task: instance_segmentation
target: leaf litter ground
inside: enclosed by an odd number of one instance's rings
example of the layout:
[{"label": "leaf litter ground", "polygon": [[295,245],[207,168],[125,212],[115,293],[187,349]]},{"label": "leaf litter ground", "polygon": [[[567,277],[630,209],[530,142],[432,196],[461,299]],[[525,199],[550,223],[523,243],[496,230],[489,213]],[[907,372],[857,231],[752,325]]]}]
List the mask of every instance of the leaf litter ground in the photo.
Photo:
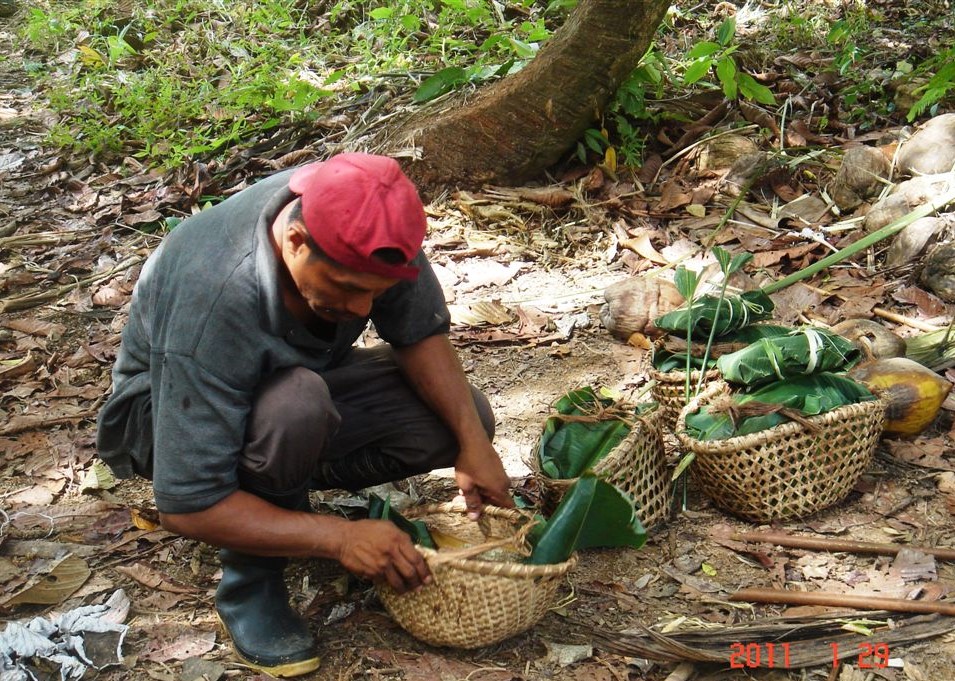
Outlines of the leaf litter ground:
[{"label": "leaf litter ground", "polygon": [[[4,619],[18,619],[104,600],[118,587],[132,599],[124,667],[104,670],[99,679],[257,678],[230,658],[228,644],[217,631],[212,603],[218,568],[213,549],[158,530],[148,485],[137,480],[106,489],[93,480],[93,418],[106,393],[127,303],[142,260],[160,239],[136,230],[164,215],[188,215],[212,182],[199,168],[167,177],[128,165],[123,171],[50,152],[38,142],[48,123],[14,58],[0,62],[0,194],[3,318],[0,328],[0,467],[0,595]],[[753,528],[719,511],[691,485],[681,511],[639,551],[588,550],[562,589],[562,601],[534,630],[478,652],[437,649],[417,642],[392,623],[367,584],[351,579],[330,563],[296,561],[288,577],[293,600],[315,626],[324,662],[315,679],[665,679],[686,659],[696,659],[699,679],[944,679],[955,669],[955,640],[930,621],[923,642],[890,642],[888,633],[853,640],[839,670],[831,664],[831,644],[842,633],[829,610],[732,604],[727,597],[743,586],[771,586],[905,597],[920,589],[925,598],[943,597],[955,577],[950,563],[791,549],[725,539],[729,533]],[[600,308],[607,285],[690,253],[708,236],[729,199],[717,189],[727,172],[704,164],[691,150],[700,127],[671,125],[661,135],[672,148],[629,181],[590,168],[567,172],[560,187],[463,192],[432,205],[429,249],[456,315],[454,337],[471,380],[489,395],[498,417],[497,445],[519,490],[532,492],[527,465],[552,402],[574,387],[598,385],[637,400],[646,384],[645,350],[613,337],[600,325]],[[914,441],[888,442],[848,499],[810,518],[773,528],[830,537],[931,546],[954,546],[951,415],[947,410],[933,429]],[[792,271],[828,252],[821,240],[796,239],[777,222],[767,228],[767,199],[815,190],[805,174],[776,174],[741,206],[721,242],[757,252],[760,267],[774,273]],[[785,322],[832,321],[883,306],[913,317],[932,302],[902,305],[887,293],[899,280],[855,267],[845,273],[841,298],[800,290],[787,296],[779,311]],[[804,617],[798,626],[820,630],[794,653],[823,656],[804,671],[768,669],[728,669],[737,644],[756,644],[759,630],[730,628],[767,623],[781,614]],[[47,592],[64,549],[91,569],[76,592],[54,605],[10,604],[17,594]],[[400,490],[419,502],[448,500],[454,492],[447,471],[402,483]],[[885,643],[904,666],[867,670],[866,643]],[[355,499],[330,493],[312,498],[323,512],[352,513]],[[223,193],[242,187],[244,171],[276,166],[268,157],[238,168],[215,189]],[[922,318],[950,319],[951,309],[944,305]],[[908,616],[869,613],[871,619],[901,621]],[[640,627],[652,627],[658,636],[648,643]],[[754,121],[761,113],[744,108],[738,115]],[[674,643],[689,628],[698,639]]]}]

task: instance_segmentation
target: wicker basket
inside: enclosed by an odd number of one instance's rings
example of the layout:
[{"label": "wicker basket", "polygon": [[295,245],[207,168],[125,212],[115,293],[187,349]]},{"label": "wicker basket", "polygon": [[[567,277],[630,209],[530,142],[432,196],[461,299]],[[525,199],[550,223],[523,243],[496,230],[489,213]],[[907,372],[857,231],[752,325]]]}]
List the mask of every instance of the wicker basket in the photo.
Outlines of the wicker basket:
[{"label": "wicker basket", "polygon": [[[659,407],[652,412],[639,417],[625,438],[592,468],[594,473],[626,492],[633,498],[637,515],[646,530],[657,527],[667,520],[669,513],[670,486],[667,471],[666,455],[661,429],[661,413]],[[578,479],[554,479],[544,474],[540,469],[538,456],[534,454],[528,462],[542,491],[542,505],[545,513],[552,513],[569,487]]]},{"label": "wicker basket", "polygon": [[[686,451],[697,454],[690,468],[692,479],[717,506],[735,515],[756,522],[802,518],[837,503],[847,496],[870,462],[882,433],[884,405],[881,399],[844,406],[807,420],[818,428],[814,431],[799,423],[787,422],[759,432],[723,440],[703,441],[690,437],[681,426],[676,434]],[[680,413],[679,423],[726,388],[725,383],[717,382],[688,404]]]},{"label": "wicker basket", "polygon": [[[550,565],[531,565],[518,562],[523,556],[515,547],[522,545],[524,533],[518,530],[529,522],[529,516],[514,510],[486,506],[479,523],[468,520],[464,506],[456,504],[443,504],[411,509],[405,513],[406,517],[423,519],[430,528],[475,544],[467,549],[434,551],[419,547],[431,569],[433,582],[419,591],[399,594],[384,584],[376,589],[385,607],[398,624],[415,637],[432,645],[472,648],[490,645],[527,630],[539,621],[554,604],[557,589],[564,576],[576,563],[576,556],[562,563]],[[495,560],[474,558],[480,552]]]},{"label": "wicker basket", "polygon": [[[651,391],[651,396],[659,405],[660,416],[663,427],[671,431],[675,430],[677,420],[681,410],[686,404],[686,371],[661,372],[653,367],[652,358],[647,373],[652,382]],[[720,373],[715,369],[710,369],[703,374],[701,389],[719,379]],[[693,370],[690,374],[690,391],[695,391],[697,385],[700,381],[701,371]],[[654,342],[653,349],[654,354],[664,347],[667,337],[663,337]]]}]

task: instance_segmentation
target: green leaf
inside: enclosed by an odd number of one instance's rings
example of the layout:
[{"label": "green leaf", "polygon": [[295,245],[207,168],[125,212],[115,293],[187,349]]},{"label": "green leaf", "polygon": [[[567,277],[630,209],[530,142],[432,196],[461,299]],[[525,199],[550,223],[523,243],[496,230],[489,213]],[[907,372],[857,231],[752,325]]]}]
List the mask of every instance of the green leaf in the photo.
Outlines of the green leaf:
[{"label": "green leaf", "polygon": [[754,323],[768,318],[774,309],[774,304],[770,298],[760,290],[752,290],[736,295],[721,297],[708,294],[692,300],[691,304],[685,303],[678,308],[656,318],[653,322],[659,329],[673,333],[690,333],[693,338],[708,340],[711,329],[715,329],[714,337],[720,337]]},{"label": "green leaf", "polygon": [[736,22],[735,17],[730,17],[721,23],[717,30],[717,39],[720,45],[724,47],[728,46],[735,36],[736,28]]},{"label": "green leaf", "polygon": [[681,264],[676,269],[674,279],[674,283],[678,291],[687,302],[692,299],[699,283],[699,276],[697,272],[690,270]]},{"label": "green leaf", "polygon": [[[768,384],[750,393],[733,395],[732,399],[735,404],[759,403],[782,406],[799,410],[803,415],[810,416],[822,414],[845,405],[874,400],[874,396],[862,385],[846,377],[826,372],[804,376],[799,376]],[[789,420],[777,412],[764,415],[747,417],[734,421],[727,412],[712,413],[705,407],[699,411],[686,416],[685,423],[687,432],[694,438],[705,441],[718,440],[759,432]]]},{"label": "green leaf", "polygon": [[[589,422],[581,421],[567,421],[558,416],[553,416],[547,419],[539,442],[537,454],[541,469],[547,476],[556,479],[567,479],[576,477],[602,459],[620,443],[629,431],[629,425],[617,418]],[[584,416],[593,414],[601,408],[613,404],[613,400],[599,398],[589,386],[569,393],[555,403],[555,410],[562,416]]]},{"label": "green leaf", "polygon": [[530,540],[534,547],[532,553],[527,562],[533,564],[554,564],[567,560],[575,551],[590,547],[641,547],[646,541],[646,532],[635,513],[633,499],[616,487],[600,479],[591,472],[587,472],[567,491],[551,518],[539,529],[532,530]]},{"label": "green leaf", "polygon": [[768,105],[775,105],[775,99],[771,90],[767,87],[759,83],[751,75],[741,72],[737,75],[740,92],[747,98]]},{"label": "green leaf", "polygon": [[394,12],[394,8],[388,7],[381,7],[371,10],[369,15],[372,19],[379,20],[390,18]]},{"label": "green leaf", "polygon": [[737,98],[738,91],[737,80],[736,81],[737,72],[736,61],[731,57],[727,56],[720,59],[716,65],[716,73],[722,87],[724,93],[727,98],[733,100]]},{"label": "green leaf", "polygon": [[720,50],[720,45],[711,41],[701,41],[693,46],[687,54],[687,59],[692,60],[696,60],[705,57],[711,56]]},{"label": "green leaf", "polygon": [[685,85],[689,85],[698,81],[706,75],[715,61],[711,58],[707,57],[691,63],[687,68],[684,74],[683,81]]},{"label": "green leaf", "polygon": [[389,520],[408,535],[414,543],[432,549],[437,548],[424,522],[420,520],[409,520],[390,507],[390,498],[384,499],[377,495],[372,493],[369,497],[368,514],[371,519]]},{"label": "green leaf", "polygon": [[799,330],[794,330],[784,336],[761,339],[735,352],[724,354],[717,361],[717,367],[726,381],[752,387],[770,382],[823,371],[843,371],[852,367],[860,358],[860,351],[847,339],[820,328],[809,327]]},{"label": "green leaf", "polygon": [[425,80],[414,93],[413,101],[420,104],[431,100],[450,91],[455,87],[468,81],[467,71],[460,67],[448,67],[434,74]]},{"label": "green leaf", "polygon": [[692,463],[695,459],[696,453],[690,452],[683,456],[674,470],[671,477],[673,481],[677,480]]}]

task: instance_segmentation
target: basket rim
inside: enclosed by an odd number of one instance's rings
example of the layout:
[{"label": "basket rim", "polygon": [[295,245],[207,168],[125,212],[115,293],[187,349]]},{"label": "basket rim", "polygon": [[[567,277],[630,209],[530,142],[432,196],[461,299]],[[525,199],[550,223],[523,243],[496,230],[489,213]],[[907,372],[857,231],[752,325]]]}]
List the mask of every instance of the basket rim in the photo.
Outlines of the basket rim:
[{"label": "basket rim", "polygon": [[[757,432],[719,440],[699,440],[688,435],[685,430],[685,416],[698,409],[711,398],[729,387],[725,382],[719,381],[712,385],[682,408],[677,419],[675,433],[681,444],[698,455],[738,453],[742,450],[752,449],[760,445],[769,444],[804,431],[806,426],[794,421],[788,421]],[[824,413],[805,417],[809,422],[823,426],[857,414],[865,416],[872,412],[884,413],[885,404],[883,400],[876,395],[876,399],[844,405]]]},{"label": "basket rim", "polygon": [[[654,405],[651,410],[643,414],[635,415],[636,427],[632,428],[624,438],[605,456],[597,462],[590,469],[599,477],[609,472],[638,437],[644,434],[646,430],[660,430],[660,422],[663,417],[662,410],[658,402],[649,401],[641,404],[649,404]],[[539,454],[539,442],[533,453],[523,461],[529,467],[534,475],[559,484],[569,486],[578,480],[580,476],[571,478],[553,478],[547,475],[540,467]]]},{"label": "basket rim", "polygon": [[[667,336],[661,336],[652,344],[648,369],[648,377],[653,380],[659,383],[683,383],[686,379],[686,372],[678,370],[663,372],[657,369],[653,366],[652,357],[658,347],[663,347]],[[702,372],[700,369],[692,369],[689,376],[694,379],[698,379],[702,374],[705,380],[709,381],[719,377],[720,373],[718,369],[714,368]]]},{"label": "basket rim", "polygon": [[[577,565],[578,558],[576,553],[561,563],[537,565],[500,561],[481,560],[469,558],[451,558],[443,559],[434,567],[445,566],[479,575],[511,578],[532,579],[561,576]],[[468,508],[457,502],[446,502],[416,507],[405,512],[406,517],[419,519],[423,516],[442,514],[466,514]],[[482,512],[492,516],[512,520],[531,520],[532,516],[519,510],[485,505]],[[430,566],[442,552],[415,545],[415,548],[422,554]]]}]

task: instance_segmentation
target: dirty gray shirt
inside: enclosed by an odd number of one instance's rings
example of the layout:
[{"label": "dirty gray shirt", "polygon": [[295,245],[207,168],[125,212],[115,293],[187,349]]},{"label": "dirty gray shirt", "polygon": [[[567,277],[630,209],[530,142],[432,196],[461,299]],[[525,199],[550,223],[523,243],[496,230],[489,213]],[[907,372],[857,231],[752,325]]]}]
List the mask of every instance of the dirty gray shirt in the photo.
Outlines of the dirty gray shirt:
[{"label": "dirty gray shirt", "polygon": [[[154,489],[158,510],[169,513],[190,513],[208,508],[238,489],[237,464],[256,387],[274,371],[298,365],[319,372],[340,363],[366,327],[368,318],[339,323],[333,340],[315,338],[282,304],[279,283],[280,265],[267,236],[272,222],[283,207],[295,197],[287,186],[291,171],[285,170],[180,223],[147,261],[134,291],[129,316],[113,372],[113,392],[99,415],[97,442],[99,454],[119,476],[133,475],[131,455],[152,449]],[[449,316],[439,283],[421,251],[413,262],[421,268],[417,281],[400,282],[377,299],[369,316],[380,338],[398,348],[449,330]],[[129,413],[146,393],[151,399],[152,442],[137,442],[138,433],[129,433]]]}]

